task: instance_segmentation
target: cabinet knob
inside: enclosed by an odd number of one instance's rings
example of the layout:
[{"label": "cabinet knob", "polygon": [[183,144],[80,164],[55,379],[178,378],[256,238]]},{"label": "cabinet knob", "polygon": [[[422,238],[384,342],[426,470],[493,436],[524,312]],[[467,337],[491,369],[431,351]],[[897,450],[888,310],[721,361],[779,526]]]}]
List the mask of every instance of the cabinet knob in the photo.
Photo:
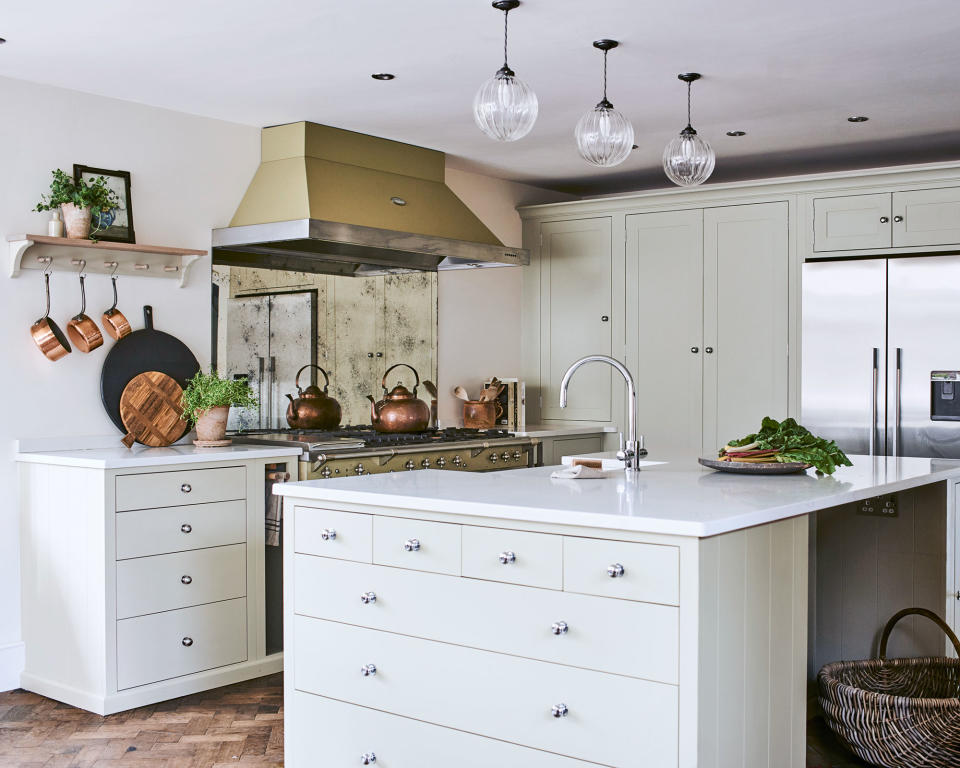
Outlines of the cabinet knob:
[{"label": "cabinet knob", "polygon": [[881,216],[880,218],[880,222],[885,224],[889,222],[889,217],[885,216]]},{"label": "cabinet knob", "polygon": [[372,752],[362,753],[360,760],[363,765],[375,764],[377,761],[376,754]]},{"label": "cabinet knob", "polygon": [[361,599],[362,604],[371,604],[376,603],[377,597],[374,591],[369,591],[361,594]]},{"label": "cabinet knob", "polygon": [[184,647],[188,647],[192,646],[193,642],[194,642],[192,638],[190,637],[184,637],[181,642]]},{"label": "cabinet knob", "polygon": [[901,215],[895,215],[893,219],[894,222],[899,223],[904,221],[904,217]]},{"label": "cabinet knob", "polygon": [[368,352],[367,355],[368,358],[373,358],[374,356],[375,355],[371,352]]},{"label": "cabinet knob", "polygon": [[192,532],[192,526],[186,523],[181,525],[180,529],[182,533],[188,534]]},{"label": "cabinet knob", "polygon": [[420,550],[421,546],[419,539],[415,538],[411,538],[406,540],[403,546],[404,550],[408,552],[415,552]]},{"label": "cabinet knob", "polygon": [[551,630],[554,635],[563,635],[567,633],[569,628],[567,623],[564,621],[559,621],[552,624]]},{"label": "cabinet knob", "polygon": [[377,358],[381,358],[384,356],[383,353],[384,352],[377,352],[376,355]]},{"label": "cabinet knob", "polygon": [[192,486],[187,483],[183,483],[180,488],[181,492],[186,493],[190,493],[192,490]]},{"label": "cabinet knob", "polygon": [[192,577],[188,575],[183,575],[180,580],[182,584],[187,585],[191,584],[192,582]]},{"label": "cabinet knob", "polygon": [[501,564],[512,564],[516,562],[516,554],[512,551],[504,551],[499,554],[498,558]]},{"label": "cabinet knob", "polygon": [[704,348],[704,350],[706,354],[711,354],[714,352],[714,348],[709,346]]},{"label": "cabinet knob", "polygon": [[361,675],[365,677],[375,676],[377,672],[377,668],[375,664],[369,663],[371,664],[366,664],[361,667]]},{"label": "cabinet knob", "polygon": [[601,321],[603,322],[607,322],[609,321],[609,317],[608,315],[605,315],[601,316]]},{"label": "cabinet knob", "polygon": [[324,528],[321,533],[321,538],[326,541],[336,540],[337,536],[336,530],[332,528]]},{"label": "cabinet knob", "polygon": [[625,572],[624,566],[619,563],[615,563],[608,566],[607,571],[609,577],[614,578],[622,577]]},{"label": "cabinet knob", "polygon": [[690,348],[691,353],[695,354],[699,353],[699,347],[695,346],[694,346]]},{"label": "cabinet knob", "polygon": [[569,711],[567,706],[563,703],[555,704],[551,709],[551,713],[554,718],[562,718],[567,716]]}]

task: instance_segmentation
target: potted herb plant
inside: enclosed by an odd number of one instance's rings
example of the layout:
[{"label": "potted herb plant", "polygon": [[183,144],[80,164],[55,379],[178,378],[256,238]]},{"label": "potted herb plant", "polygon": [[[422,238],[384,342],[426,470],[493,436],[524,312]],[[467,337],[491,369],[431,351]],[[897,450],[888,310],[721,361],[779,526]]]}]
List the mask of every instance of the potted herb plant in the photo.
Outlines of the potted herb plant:
[{"label": "potted herb plant", "polygon": [[67,238],[85,239],[91,236],[91,219],[95,214],[97,222],[97,228],[94,233],[100,229],[101,213],[108,212],[120,205],[119,197],[107,184],[106,178],[102,176],[93,178],[88,181],[76,180],[60,169],[52,170],[53,178],[50,185],[50,194],[41,196],[41,200],[33,209],[38,212],[53,210],[59,208],[62,212]]},{"label": "potted herb plant", "polygon": [[183,418],[196,428],[197,434],[196,444],[229,444],[229,439],[224,443],[230,406],[247,407],[255,407],[258,401],[253,391],[245,379],[236,380],[220,378],[212,369],[210,373],[197,372],[185,388],[182,400]]}]

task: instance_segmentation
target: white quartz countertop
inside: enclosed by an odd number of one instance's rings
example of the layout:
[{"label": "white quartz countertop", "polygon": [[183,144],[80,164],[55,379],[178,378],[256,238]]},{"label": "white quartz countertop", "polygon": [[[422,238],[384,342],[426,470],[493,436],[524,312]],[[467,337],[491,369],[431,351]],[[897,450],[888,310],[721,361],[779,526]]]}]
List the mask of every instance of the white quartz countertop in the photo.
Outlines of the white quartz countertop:
[{"label": "white quartz countertop", "polygon": [[487,473],[468,473],[430,470],[282,484],[274,487],[277,494],[304,499],[477,516],[506,520],[575,525],[602,529],[706,537],[771,522],[886,493],[890,493],[960,476],[960,460],[850,456],[854,466],[840,469],[832,476],[817,477],[813,470],[794,475],[766,476],[738,475],[707,470],[688,460],[646,468],[628,479],[626,474],[599,480],[554,480],[549,477],[555,466]]},{"label": "white quartz countertop", "polygon": [[523,430],[515,430],[514,435],[539,439],[556,437],[619,432],[618,427],[608,424],[581,423],[571,424],[534,424],[526,425]]},{"label": "white quartz countertop", "polygon": [[301,448],[255,445],[233,445],[220,448],[199,448],[191,444],[179,444],[163,448],[151,448],[137,444],[130,450],[119,444],[119,437],[117,446],[55,451],[33,451],[17,453],[15,459],[20,462],[103,469],[116,469],[264,458],[297,457],[302,454]]}]

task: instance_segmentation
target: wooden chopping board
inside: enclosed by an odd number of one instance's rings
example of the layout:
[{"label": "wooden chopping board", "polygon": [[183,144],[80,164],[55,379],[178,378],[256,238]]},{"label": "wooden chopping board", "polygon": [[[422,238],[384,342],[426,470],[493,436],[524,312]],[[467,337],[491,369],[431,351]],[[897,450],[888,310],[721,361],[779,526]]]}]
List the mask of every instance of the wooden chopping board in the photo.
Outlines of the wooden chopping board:
[{"label": "wooden chopping board", "polygon": [[130,449],[135,441],[151,447],[169,446],[181,438],[188,431],[188,423],[181,418],[181,400],[184,390],[173,378],[161,372],[149,371],[136,376],[125,386],[120,399],[120,416],[127,433],[122,442]]}]

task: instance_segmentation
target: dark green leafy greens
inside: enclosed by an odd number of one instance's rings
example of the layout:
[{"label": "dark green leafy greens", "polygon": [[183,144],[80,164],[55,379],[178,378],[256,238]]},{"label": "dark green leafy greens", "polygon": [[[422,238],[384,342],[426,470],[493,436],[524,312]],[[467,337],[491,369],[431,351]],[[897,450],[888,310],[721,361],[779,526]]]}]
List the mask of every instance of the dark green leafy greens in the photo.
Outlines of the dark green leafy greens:
[{"label": "dark green leafy greens", "polygon": [[814,466],[818,473],[833,474],[838,466],[852,466],[851,462],[834,441],[818,438],[792,418],[788,418],[781,422],[766,416],[762,422],[760,431],[737,440],[730,441],[727,447],[741,451],[748,450],[777,450],[776,459],[779,463],[796,462],[803,462]]}]

